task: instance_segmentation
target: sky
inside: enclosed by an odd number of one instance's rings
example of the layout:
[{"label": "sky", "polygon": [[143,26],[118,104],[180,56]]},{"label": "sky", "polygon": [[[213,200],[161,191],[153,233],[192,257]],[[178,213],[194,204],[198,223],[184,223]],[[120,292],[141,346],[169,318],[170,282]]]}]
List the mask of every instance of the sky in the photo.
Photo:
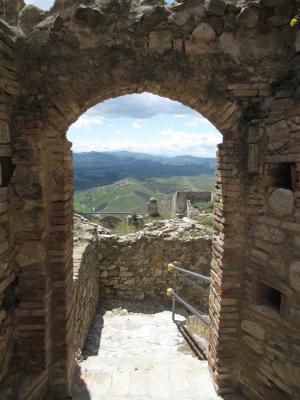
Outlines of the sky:
[{"label": "sky", "polygon": [[[96,151],[114,151],[123,150],[173,156],[178,155],[193,155],[201,157],[215,157],[216,151],[216,145],[222,141],[220,133],[205,119],[195,111],[177,102],[148,93],[123,96],[108,100],[90,109],[71,126],[67,134],[68,138],[73,144],[73,151],[77,152]],[[55,0],[27,0],[26,4],[34,4],[45,10],[49,9],[53,4]]]},{"label": "sky", "polygon": [[28,4],[33,4],[44,10],[48,10],[54,3],[54,0],[25,0],[25,3]]},{"label": "sky", "polygon": [[208,121],[195,111],[177,102],[149,93],[127,95],[105,101],[90,109],[77,120],[69,129],[67,134],[68,138],[73,144],[73,151],[77,152],[94,151],[114,151],[123,150],[173,156],[178,155],[193,155],[201,157],[215,157],[216,151],[216,145],[222,141],[221,134]]}]

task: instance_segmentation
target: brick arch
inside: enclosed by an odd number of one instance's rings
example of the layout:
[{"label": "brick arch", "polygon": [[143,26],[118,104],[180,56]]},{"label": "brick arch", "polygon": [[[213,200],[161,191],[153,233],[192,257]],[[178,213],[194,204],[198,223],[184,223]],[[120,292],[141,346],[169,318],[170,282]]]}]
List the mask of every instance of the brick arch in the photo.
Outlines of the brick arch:
[{"label": "brick arch", "polygon": [[[29,352],[31,348],[31,341],[20,341],[20,350],[19,358],[26,368],[34,372],[45,371],[51,383],[51,389],[55,394],[67,393],[70,386],[75,350],[75,345],[72,335],[73,330],[74,296],[74,287],[72,279],[72,256],[73,245],[72,241],[73,211],[72,162],[71,145],[66,138],[66,132],[69,126],[89,108],[106,99],[136,92],[149,91],[181,102],[191,107],[209,119],[224,134],[224,143],[219,147],[218,182],[220,202],[216,201],[216,211],[219,206],[217,219],[221,222],[216,224],[215,236],[216,244],[221,228],[225,201],[220,199],[227,188],[221,176],[223,158],[238,148],[239,137],[238,122],[240,118],[242,107],[230,92],[219,94],[214,98],[207,98],[206,86],[202,87],[198,82],[192,83],[188,75],[179,85],[161,82],[149,82],[142,86],[140,82],[122,83],[123,78],[103,91],[101,84],[86,93],[68,92],[73,80],[71,75],[71,84],[67,82],[63,85],[58,81],[58,88],[51,86],[51,92],[45,104],[41,103],[36,114],[26,110],[18,117],[16,131],[25,132],[15,139],[24,145],[24,139],[30,149],[39,149],[39,154],[35,153],[29,163],[36,164],[42,175],[36,177],[40,182],[43,198],[43,206],[36,207],[36,212],[41,213],[43,229],[35,240],[39,239],[39,248],[44,258],[39,262],[44,264],[43,281],[39,276],[39,286],[44,288],[35,312],[45,311],[45,331],[37,349],[40,353],[39,357],[27,358],[27,343]],[[213,339],[219,328],[219,315],[212,326],[211,357],[210,361],[212,372],[217,371],[218,367],[215,363],[217,356],[217,346]],[[26,301],[28,295],[26,289],[22,299],[22,288],[28,284],[28,278],[37,273],[35,265],[30,273],[24,277],[20,275],[19,283],[21,300]],[[220,281],[213,279],[212,304],[220,303]],[[233,178],[239,186],[239,176],[236,172]],[[233,216],[235,212],[238,220],[238,209],[230,211]],[[17,173],[13,185],[18,186]],[[211,307],[211,313],[217,316],[216,310]],[[36,333],[32,331],[32,340],[36,339]],[[215,266],[219,262],[216,257]],[[228,159],[223,162],[228,165]],[[176,84],[175,77],[171,77]]]},{"label": "brick arch", "polygon": [[[1,206],[1,226],[6,226],[4,261],[9,266],[10,276],[4,268],[4,283],[0,288],[6,299],[14,290],[18,302],[12,306],[13,311],[5,310],[5,341],[9,355],[0,373],[0,387],[5,379],[5,400],[10,398],[12,387],[23,392],[14,394],[17,398],[40,399],[51,393],[60,398],[67,397],[74,356],[73,319],[74,290],[72,280],[72,174],[70,145],[65,137],[66,130],[86,109],[106,99],[124,94],[147,91],[177,100],[195,109],[212,122],[223,135],[223,142],[218,149],[217,179],[210,303],[211,326],[209,364],[220,393],[232,393],[237,385],[249,399],[273,398],[289,400],[300,396],[299,371],[294,353],[300,356],[295,321],[299,315],[299,268],[297,256],[299,245],[299,32],[290,30],[287,22],[296,11],[296,1],[245,1],[243,8],[235,1],[200,1],[186,0],[180,5],[153,5],[151,1],[121,3],[66,0],[56,0],[54,9],[47,14],[39,13],[26,20],[22,0],[16,0],[4,18],[12,24],[18,23],[25,35],[20,35],[4,22],[0,23],[1,57],[4,67],[4,77],[1,81],[4,95],[0,110],[4,119],[1,156],[15,166],[12,177],[1,198],[8,193],[9,205]],[[270,195],[277,184],[275,173],[283,167],[290,170],[294,203],[287,211],[269,206]],[[287,309],[271,315],[261,309],[259,301],[270,293],[280,296]],[[290,332],[285,342],[280,332],[284,328]],[[26,384],[26,390],[19,384],[24,377]]]},{"label": "brick arch", "polygon": [[[74,98],[71,103],[76,111],[66,114],[66,123],[59,127],[55,126],[56,121],[47,120],[45,130],[49,138],[50,147],[47,151],[48,157],[48,173],[51,178],[48,188],[50,195],[54,200],[49,203],[48,214],[50,235],[51,239],[48,248],[50,269],[48,274],[54,275],[53,280],[62,282],[57,288],[52,288],[54,302],[51,317],[51,323],[60,327],[65,329],[65,336],[56,335],[55,328],[51,339],[54,343],[54,347],[58,346],[57,353],[64,363],[57,373],[60,379],[71,379],[74,353],[75,349],[71,340],[65,348],[64,360],[60,352],[60,341],[65,342],[68,332],[72,332],[72,303],[68,303],[67,299],[72,296],[72,238],[70,233],[72,226],[72,172],[70,143],[65,139],[66,127],[80,116],[87,109],[104,99],[132,93],[134,89],[130,89],[128,86],[119,90],[112,89],[108,94],[94,97],[86,102],[82,107],[74,107]],[[183,102],[205,116],[218,127],[223,130],[224,142],[219,146],[218,157],[218,193],[216,200],[215,248],[213,265],[217,268],[226,261],[226,256],[218,251],[218,242],[222,229],[223,220],[226,210],[226,182],[222,180],[223,164],[228,166],[228,158],[239,148],[239,131],[237,126],[241,113],[241,107],[236,100],[219,99],[215,101],[211,99],[205,102],[197,99],[194,88],[177,96],[176,91],[172,92],[172,88],[155,90],[156,84],[148,85],[144,88],[140,86],[138,91],[143,92],[144,90]],[[212,323],[211,328],[210,359],[211,370],[213,374],[217,373],[219,366],[216,362],[218,358],[217,337],[216,333],[220,331],[219,325],[222,318],[215,306],[220,303],[222,291],[220,281],[212,274],[211,306],[210,310]],[[57,315],[56,310],[58,306],[56,298],[65,303],[65,316]],[[240,186],[240,173],[234,172],[231,176],[230,185]],[[230,212],[236,224],[239,219],[239,209],[231,207]],[[229,243],[235,235],[234,228],[231,233],[229,221],[227,225],[228,232],[227,237]],[[227,297],[237,299],[239,295],[238,291],[231,291]],[[233,162],[229,168],[237,172],[237,163]],[[63,254],[61,260],[56,263],[57,253]],[[55,358],[55,348],[51,348],[51,356]],[[236,247],[236,254],[237,260],[241,255]],[[232,261],[232,253],[228,251],[228,259]],[[236,378],[233,374],[229,386]],[[239,328],[236,320],[236,335]],[[233,348],[232,336],[229,345]],[[231,193],[229,204],[234,198]],[[53,386],[53,390],[63,390]],[[53,262],[50,254],[54,253]],[[64,232],[58,229],[63,226]],[[226,179],[230,178],[227,172]],[[238,197],[238,191],[234,196]],[[232,357],[230,363],[234,362]],[[64,103],[67,108],[68,103]],[[240,230],[243,229],[241,223]],[[229,362],[227,358],[225,364]]]}]

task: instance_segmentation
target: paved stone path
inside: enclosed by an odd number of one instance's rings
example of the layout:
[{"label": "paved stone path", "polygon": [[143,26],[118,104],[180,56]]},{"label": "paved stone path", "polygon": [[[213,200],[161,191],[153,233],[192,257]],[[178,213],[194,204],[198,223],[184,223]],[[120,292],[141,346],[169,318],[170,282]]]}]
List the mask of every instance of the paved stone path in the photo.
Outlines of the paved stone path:
[{"label": "paved stone path", "polygon": [[[215,392],[208,371],[207,362],[198,360],[189,349],[171,318],[171,312],[165,311],[152,314],[129,313],[125,310],[107,311],[104,316],[97,313],[88,338],[85,351],[90,355],[82,362],[73,386],[73,400],[162,400],[166,399],[179,400],[215,400],[220,399]],[[178,315],[177,319],[183,318]]]}]

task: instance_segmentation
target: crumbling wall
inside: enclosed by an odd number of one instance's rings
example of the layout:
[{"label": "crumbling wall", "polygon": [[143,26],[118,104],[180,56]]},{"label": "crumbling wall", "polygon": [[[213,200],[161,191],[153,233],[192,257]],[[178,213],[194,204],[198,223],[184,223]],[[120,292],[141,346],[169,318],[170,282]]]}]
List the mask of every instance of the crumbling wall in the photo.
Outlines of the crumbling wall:
[{"label": "crumbling wall", "polygon": [[194,191],[190,192],[186,191],[176,192],[173,197],[172,202],[172,209],[171,214],[172,218],[180,218],[187,217],[189,213],[189,203],[199,202],[204,201],[202,202],[207,202],[212,201],[212,192],[206,191]]},{"label": "crumbling wall", "polygon": [[[182,222],[167,221],[149,224],[140,232],[122,237],[114,236],[102,236],[99,242],[100,294],[100,298],[136,301],[143,300],[153,302],[171,304],[166,295],[167,288],[174,286],[172,275],[168,271],[168,263],[177,262],[180,267],[209,276],[211,259],[211,230],[197,224],[196,225]],[[208,297],[203,294],[181,280],[177,278],[177,291],[183,298],[197,306],[205,312],[208,313]]]}]

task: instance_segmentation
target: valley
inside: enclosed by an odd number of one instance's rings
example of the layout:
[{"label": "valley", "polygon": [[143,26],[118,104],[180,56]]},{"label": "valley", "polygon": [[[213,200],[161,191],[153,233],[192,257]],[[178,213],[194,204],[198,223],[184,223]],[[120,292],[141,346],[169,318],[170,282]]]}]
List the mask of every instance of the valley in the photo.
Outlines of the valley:
[{"label": "valley", "polygon": [[[214,174],[215,160],[188,156],[178,157],[162,157],[145,154],[124,152],[108,153],[94,153],[74,153],[74,208],[75,212],[87,212],[91,211],[141,213],[145,213],[149,198],[154,197],[158,200],[161,214],[165,217],[170,217],[171,201],[175,191],[214,190],[215,179]],[[113,162],[117,164],[110,168]],[[182,175],[183,171],[187,175]]]}]

